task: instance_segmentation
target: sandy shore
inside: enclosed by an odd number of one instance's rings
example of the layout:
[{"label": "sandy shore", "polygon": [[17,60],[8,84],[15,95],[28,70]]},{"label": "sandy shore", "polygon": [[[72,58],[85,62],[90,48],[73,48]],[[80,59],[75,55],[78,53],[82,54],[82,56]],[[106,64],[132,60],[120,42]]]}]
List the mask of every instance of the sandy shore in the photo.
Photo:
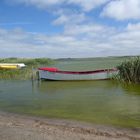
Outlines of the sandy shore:
[{"label": "sandy shore", "polygon": [[140,129],[127,129],[110,127],[97,125],[93,125],[86,123],[80,123],[75,121],[61,120],[51,119],[36,117],[27,116],[3,112],[0,112],[0,140],[140,140]]}]

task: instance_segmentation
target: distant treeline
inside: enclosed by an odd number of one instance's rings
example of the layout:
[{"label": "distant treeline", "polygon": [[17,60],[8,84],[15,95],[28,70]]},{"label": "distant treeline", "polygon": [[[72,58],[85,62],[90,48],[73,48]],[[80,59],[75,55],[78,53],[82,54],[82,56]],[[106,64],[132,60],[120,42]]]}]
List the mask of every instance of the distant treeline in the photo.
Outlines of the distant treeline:
[{"label": "distant treeline", "polygon": [[123,60],[133,58],[138,57],[140,56],[109,56],[107,57],[94,57],[80,58],[59,58],[54,60],[59,61],[84,61],[82,60],[87,61],[98,60],[102,60],[107,59],[105,60],[110,59],[119,59]]},{"label": "distant treeline", "polygon": [[47,66],[52,64],[55,62],[51,59],[47,58],[15,58],[11,57],[13,58],[0,58],[0,63],[23,63],[27,66],[25,68],[19,69],[9,70],[3,69],[5,70],[0,70],[0,79],[18,79],[22,80],[31,79],[34,74],[35,77],[36,70],[38,67],[43,66]]}]

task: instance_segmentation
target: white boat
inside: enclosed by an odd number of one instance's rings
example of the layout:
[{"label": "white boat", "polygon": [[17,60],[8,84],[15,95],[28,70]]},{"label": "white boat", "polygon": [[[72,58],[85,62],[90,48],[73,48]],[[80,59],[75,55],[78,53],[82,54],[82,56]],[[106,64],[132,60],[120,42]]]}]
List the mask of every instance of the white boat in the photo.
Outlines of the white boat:
[{"label": "white boat", "polygon": [[40,79],[49,80],[67,80],[65,81],[72,80],[100,80],[109,79],[114,75],[118,73],[118,70],[114,68],[115,69],[105,69],[90,71],[63,71],[56,68],[44,67],[43,68],[39,68],[39,77]]},{"label": "white boat", "polygon": [[19,69],[25,67],[25,64],[23,63],[0,63],[0,69]]}]

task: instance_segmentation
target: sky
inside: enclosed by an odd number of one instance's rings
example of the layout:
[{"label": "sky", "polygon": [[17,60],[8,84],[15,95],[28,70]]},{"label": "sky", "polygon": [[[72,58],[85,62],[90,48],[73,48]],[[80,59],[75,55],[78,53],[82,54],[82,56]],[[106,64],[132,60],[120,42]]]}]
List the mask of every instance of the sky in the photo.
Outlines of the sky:
[{"label": "sky", "polygon": [[136,55],[140,55],[140,0],[0,0],[0,57],[37,57],[60,58],[70,58],[93,57],[120,56]]}]

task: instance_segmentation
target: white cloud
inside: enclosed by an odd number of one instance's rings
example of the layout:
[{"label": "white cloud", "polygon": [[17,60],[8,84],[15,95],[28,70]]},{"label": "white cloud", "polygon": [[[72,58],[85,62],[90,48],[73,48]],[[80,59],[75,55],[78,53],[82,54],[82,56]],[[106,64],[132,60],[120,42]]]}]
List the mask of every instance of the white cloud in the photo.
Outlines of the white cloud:
[{"label": "white cloud", "polygon": [[[117,20],[137,19],[140,19],[140,0],[4,0],[7,1],[12,4],[17,3],[22,4],[35,6],[35,7],[43,9],[50,11],[54,13],[54,11],[58,12],[59,9],[64,10],[68,9],[72,11],[75,10],[77,11],[88,12],[102,5],[105,5],[101,14],[101,16],[103,16],[113,18]],[[57,22],[59,23],[64,22],[66,21],[68,17],[66,17],[67,14],[63,15],[62,15],[57,19],[56,24]],[[76,6],[73,10],[72,7],[69,5],[73,5]],[[78,8],[79,6],[80,8],[80,9]]]},{"label": "white cloud", "polygon": [[70,3],[78,5],[82,7],[84,11],[89,11],[105,3],[109,1],[110,0],[68,0],[68,3]]},{"label": "white cloud", "polygon": [[135,19],[140,19],[140,0],[114,0],[116,1],[111,1],[111,2],[107,4],[103,11],[101,15],[104,16],[105,16],[116,19],[116,20],[120,20]]},{"label": "white cloud", "polygon": [[108,33],[112,31],[113,29],[111,27],[109,28],[110,30],[107,29],[108,27],[101,25],[93,23],[86,23],[88,24],[84,23],[86,24],[74,25],[67,25],[66,24],[64,33],[68,35],[78,35],[76,36],[84,35],[84,37],[87,35],[91,36],[95,35],[93,36],[98,36],[100,34],[101,37],[103,35],[100,33],[103,33],[107,31],[108,31]]},{"label": "white cloud", "polygon": [[70,15],[69,16],[64,13],[61,13],[59,17],[55,20],[53,22],[54,25],[58,25],[65,24],[63,25],[70,24],[77,24],[82,22],[86,20],[87,19],[84,13],[78,14],[74,14],[74,13]]},{"label": "white cloud", "polygon": [[57,18],[53,21],[53,25],[63,25],[64,29],[61,33],[57,33],[52,35],[48,35],[41,33],[33,33],[27,32],[19,28],[16,28],[12,30],[0,29],[0,57],[54,57],[90,57],[116,55],[140,55],[140,23],[134,24],[129,23],[127,27],[121,31],[116,27],[111,27],[95,23],[93,19],[89,19],[86,12],[91,10],[107,2],[109,2],[103,11],[102,15],[107,16],[114,18],[118,20],[122,20],[131,18],[136,19],[140,17],[140,12],[138,12],[140,9],[140,1],[136,0],[117,0],[113,1],[109,0],[7,0],[11,2],[23,3],[22,4],[37,6],[35,7],[46,9],[50,7],[60,6],[60,8],[63,4],[67,5],[65,6],[73,4],[82,8],[78,11],[74,11],[70,9],[63,8],[55,11],[58,11],[53,13]]},{"label": "white cloud", "polygon": [[110,0],[5,0],[11,3],[24,3],[26,5],[31,5],[35,6],[39,8],[47,9],[50,6],[55,6],[66,4],[64,5],[69,5],[73,4],[73,5],[81,7],[83,11],[89,11],[109,1]]},{"label": "white cloud", "polygon": [[127,27],[127,30],[130,31],[139,31],[140,29],[140,23],[135,24],[129,23]]},{"label": "white cloud", "polygon": [[0,29],[0,57],[48,57],[52,58],[65,57],[90,57],[116,55],[139,55],[140,53],[140,32],[139,27],[140,29],[140,23],[136,24],[128,24],[128,25],[124,30],[120,31],[119,31],[115,28],[114,28],[93,23],[83,24],[85,23],[78,25],[67,25],[63,33],[55,35],[48,35],[44,34],[32,33],[27,32],[20,29],[8,30]]}]

